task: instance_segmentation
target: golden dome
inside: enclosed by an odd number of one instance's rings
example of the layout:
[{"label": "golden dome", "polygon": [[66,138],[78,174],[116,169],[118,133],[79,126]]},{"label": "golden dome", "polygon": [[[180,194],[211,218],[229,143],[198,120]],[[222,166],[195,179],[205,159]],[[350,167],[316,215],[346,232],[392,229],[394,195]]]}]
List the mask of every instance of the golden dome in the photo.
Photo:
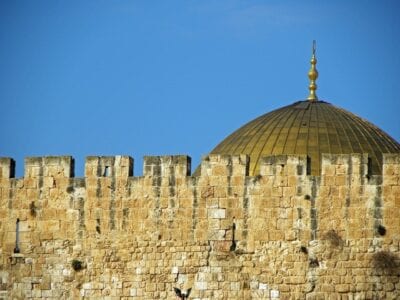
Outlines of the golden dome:
[{"label": "golden dome", "polygon": [[273,155],[306,155],[310,158],[312,175],[320,175],[322,153],[339,154],[366,153],[370,156],[371,174],[380,174],[382,169],[382,153],[400,153],[400,144],[380,129],[369,122],[345,110],[324,101],[319,101],[316,94],[318,73],[316,66],[317,60],[315,55],[316,49],[316,44],[313,40],[311,63],[311,67],[308,73],[309,81],[309,95],[306,101],[299,101],[261,116],[243,126],[231,134],[212,150],[210,154],[224,154],[235,155],[246,154],[250,156],[250,164],[249,175],[253,176],[259,173],[259,164],[262,157]]},{"label": "golden dome", "polygon": [[233,155],[246,154],[250,156],[250,166],[249,175],[256,175],[259,171],[260,158],[271,155],[288,155],[292,154],[308,155],[311,161],[311,175],[319,175],[322,153],[337,154],[368,153],[371,160],[372,174],[380,174],[382,167],[382,153],[400,153],[400,144],[380,129],[369,122],[345,110],[324,101],[299,101],[265,114],[246,124],[231,134],[212,150],[211,154],[228,154]]}]

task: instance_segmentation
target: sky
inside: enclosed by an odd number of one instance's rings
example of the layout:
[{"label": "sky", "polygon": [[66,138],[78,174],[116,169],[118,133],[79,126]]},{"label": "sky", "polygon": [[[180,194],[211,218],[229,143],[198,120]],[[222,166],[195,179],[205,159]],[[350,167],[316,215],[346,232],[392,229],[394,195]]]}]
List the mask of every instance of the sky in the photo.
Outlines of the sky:
[{"label": "sky", "polygon": [[189,154],[193,170],[202,158],[230,133],[258,116],[307,97],[312,40],[317,40],[318,97],[368,120],[382,129],[395,139],[400,141],[400,17],[400,2],[395,0],[357,1],[214,0],[148,1],[131,0],[27,1],[0,0],[0,156],[16,159],[16,177],[23,176],[24,158],[29,156],[72,155],[76,160],[75,175],[83,177],[85,156],[128,155],[134,157],[134,175],[142,175],[142,156]]}]

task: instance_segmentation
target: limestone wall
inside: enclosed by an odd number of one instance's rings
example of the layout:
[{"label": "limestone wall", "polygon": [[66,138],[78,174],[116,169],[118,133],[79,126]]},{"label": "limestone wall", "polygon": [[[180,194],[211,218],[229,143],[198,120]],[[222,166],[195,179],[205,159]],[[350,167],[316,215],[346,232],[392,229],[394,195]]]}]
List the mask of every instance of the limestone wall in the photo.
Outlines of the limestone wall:
[{"label": "limestone wall", "polygon": [[[184,290],[192,288],[189,299],[348,299],[400,299],[400,155],[384,155],[383,176],[371,176],[368,171],[368,155],[323,155],[321,176],[308,176],[309,162],[305,156],[277,156],[264,158],[259,176],[248,177],[248,157],[211,155],[202,160],[200,176],[192,178],[190,157],[184,156],[144,157],[143,176],[133,177],[133,159],[127,156],[105,157],[87,157],[84,178],[74,178],[74,165],[72,157],[39,157],[26,159],[24,178],[14,179],[14,161],[9,158],[0,158],[0,299],[80,299],[175,299],[174,286]],[[15,253],[17,220],[18,219],[19,253]]]}]

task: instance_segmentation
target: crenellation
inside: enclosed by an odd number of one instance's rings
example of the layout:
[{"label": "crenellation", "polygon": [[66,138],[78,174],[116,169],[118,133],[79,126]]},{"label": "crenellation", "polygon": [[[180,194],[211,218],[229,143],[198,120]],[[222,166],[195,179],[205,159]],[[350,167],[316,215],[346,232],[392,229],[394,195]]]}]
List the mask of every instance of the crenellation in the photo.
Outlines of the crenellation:
[{"label": "crenellation", "polygon": [[70,156],[45,156],[43,157],[29,157],[25,159],[25,173],[24,178],[29,178],[50,177],[59,178],[64,177],[69,178],[74,176],[74,159]]},{"label": "crenellation", "polygon": [[249,157],[246,155],[231,156],[229,155],[218,155],[210,154],[210,155],[203,157],[200,167],[202,177],[209,176],[213,176],[220,177],[218,176],[229,177],[240,177],[247,176],[249,172]]},{"label": "crenellation", "polygon": [[5,179],[14,178],[15,176],[15,163],[14,159],[7,157],[0,157],[0,187],[3,178]]},{"label": "crenellation", "polygon": [[[309,163],[306,156],[281,156],[264,158],[259,175],[248,176],[249,156],[210,155],[202,160],[200,176],[190,176],[190,158],[186,156],[145,156],[142,177],[133,177],[133,160],[128,156],[93,156],[86,159],[85,178],[72,178],[73,158],[67,157],[27,158],[26,176],[20,179],[2,178],[0,189],[0,289],[0,297],[83,297],[92,298],[107,297],[141,299],[169,299],[174,297],[173,287],[192,288],[191,297],[198,299],[288,298],[339,297],[350,294],[362,298],[379,286],[379,292],[386,298],[397,298],[399,279],[373,267],[371,262],[378,251],[388,251],[399,258],[400,220],[396,208],[400,207],[399,167],[400,155],[384,156],[383,174],[368,177],[368,156],[364,154],[323,156],[321,176],[308,176]],[[14,255],[17,217],[20,219],[20,246],[22,259]],[[73,260],[83,261],[83,270],[75,271],[71,265]],[[0,169],[4,165],[9,167],[11,159],[0,159]],[[4,282],[14,282],[13,286],[3,286]]]},{"label": "crenellation", "polygon": [[128,177],[133,176],[133,159],[128,156],[90,156],[86,158],[85,167],[85,177],[89,178],[94,177]]},{"label": "crenellation", "polygon": [[396,165],[400,165],[400,158],[398,154],[392,153],[384,153],[383,156],[382,161],[383,159],[383,165],[392,165],[390,164]]},{"label": "crenellation", "polygon": [[297,156],[295,155],[291,156],[285,155],[281,155],[277,156],[270,156],[261,158],[260,167],[260,176],[276,176],[274,175],[282,176],[306,176],[308,173],[309,165],[309,161],[306,155],[301,155]]},{"label": "crenellation", "polygon": [[181,155],[174,156],[145,156],[143,164],[143,174],[146,178],[147,176],[164,177],[170,177],[171,180],[175,180],[175,178],[179,178],[183,177],[190,176],[191,170],[191,159],[189,156]]}]

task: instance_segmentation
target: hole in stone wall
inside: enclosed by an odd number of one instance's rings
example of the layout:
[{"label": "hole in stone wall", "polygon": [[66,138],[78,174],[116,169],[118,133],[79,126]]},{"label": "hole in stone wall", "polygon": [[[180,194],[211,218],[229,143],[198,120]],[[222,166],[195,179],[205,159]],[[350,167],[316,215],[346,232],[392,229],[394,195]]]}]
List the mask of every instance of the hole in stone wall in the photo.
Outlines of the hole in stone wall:
[{"label": "hole in stone wall", "polygon": [[311,159],[308,155],[307,158],[307,166],[306,173],[307,175],[311,175]]},{"label": "hole in stone wall", "polygon": [[73,259],[71,263],[72,268],[76,271],[82,270],[83,268],[83,263],[80,261],[76,259]]},{"label": "hole in stone wall", "polygon": [[[235,236],[236,226],[235,222],[233,222],[232,227],[232,239],[230,249],[230,251],[235,251],[236,249],[237,244],[236,243]],[[233,220],[235,219],[234,217]]]},{"label": "hole in stone wall", "polygon": [[378,235],[384,236],[386,233],[386,228],[382,225],[378,225],[376,229],[376,231],[380,234]]},{"label": "hole in stone wall", "polygon": [[17,218],[16,223],[16,234],[15,247],[13,252],[16,253],[20,253],[19,242],[19,226],[20,220],[21,219]]},{"label": "hole in stone wall", "polygon": [[96,224],[97,222],[96,227],[96,232],[100,234],[101,233],[100,224],[100,219],[96,219]]},{"label": "hole in stone wall", "polygon": [[33,218],[34,217],[36,216],[36,207],[34,201],[32,201],[29,206],[30,214]]},{"label": "hole in stone wall", "polygon": [[300,249],[301,252],[305,254],[308,254],[308,250],[305,246],[301,246]]}]

